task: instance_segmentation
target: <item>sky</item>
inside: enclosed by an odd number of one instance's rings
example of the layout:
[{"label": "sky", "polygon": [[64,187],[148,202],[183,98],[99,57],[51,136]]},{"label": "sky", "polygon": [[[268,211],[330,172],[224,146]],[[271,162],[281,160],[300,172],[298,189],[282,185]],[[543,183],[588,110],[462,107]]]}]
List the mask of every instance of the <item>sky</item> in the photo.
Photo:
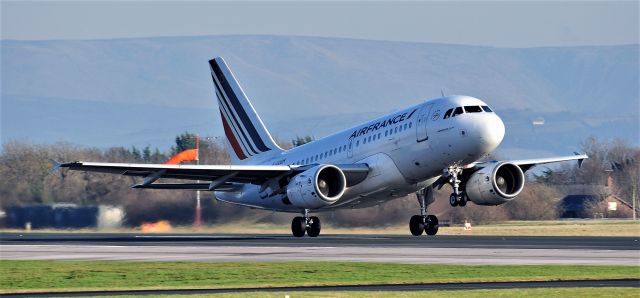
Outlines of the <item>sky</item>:
[{"label": "sky", "polygon": [[294,2],[248,1],[221,2],[217,1],[192,2],[184,1],[112,1],[108,2],[90,1],[13,1],[1,0],[1,39],[34,40],[69,39],[104,39],[142,37],[254,34],[338,37],[398,41],[423,42],[510,47],[528,47],[639,44],[639,1],[426,1],[394,2],[380,1],[328,2],[298,1]]}]

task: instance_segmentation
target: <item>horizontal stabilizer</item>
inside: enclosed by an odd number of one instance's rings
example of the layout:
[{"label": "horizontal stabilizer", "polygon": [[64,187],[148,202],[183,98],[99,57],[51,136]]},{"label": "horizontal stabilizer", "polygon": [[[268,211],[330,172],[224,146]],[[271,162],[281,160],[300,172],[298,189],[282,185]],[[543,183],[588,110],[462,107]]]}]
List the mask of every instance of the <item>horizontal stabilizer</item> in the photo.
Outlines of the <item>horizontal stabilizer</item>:
[{"label": "horizontal stabilizer", "polygon": [[56,160],[52,159],[50,159],[50,161],[52,164],[53,171],[54,173],[58,173],[62,165],[62,163]]}]

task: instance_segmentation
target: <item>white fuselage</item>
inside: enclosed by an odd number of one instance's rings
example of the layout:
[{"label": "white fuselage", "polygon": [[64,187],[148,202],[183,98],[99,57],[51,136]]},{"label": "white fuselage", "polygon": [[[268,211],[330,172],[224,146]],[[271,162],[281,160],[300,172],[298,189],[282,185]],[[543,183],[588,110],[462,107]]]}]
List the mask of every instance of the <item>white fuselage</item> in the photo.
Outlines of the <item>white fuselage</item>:
[{"label": "white fuselage", "polygon": [[[476,98],[465,96],[450,96],[426,101],[422,103],[381,117],[368,122],[264,159],[258,164],[269,165],[349,164],[366,163],[370,169],[366,179],[354,186],[348,188],[338,202],[314,211],[319,211],[344,207],[355,208],[366,207],[379,204],[397,197],[401,197],[430,185],[440,176],[447,167],[454,165],[462,166],[476,161],[488,155],[498,146],[504,137],[505,129],[503,122],[495,113],[486,108],[487,104]],[[284,204],[281,195],[269,196],[261,185],[247,184],[238,192],[216,192],[216,197],[222,201],[251,207],[281,211],[300,212],[301,208]],[[453,116],[457,107],[469,107],[464,113]]]}]

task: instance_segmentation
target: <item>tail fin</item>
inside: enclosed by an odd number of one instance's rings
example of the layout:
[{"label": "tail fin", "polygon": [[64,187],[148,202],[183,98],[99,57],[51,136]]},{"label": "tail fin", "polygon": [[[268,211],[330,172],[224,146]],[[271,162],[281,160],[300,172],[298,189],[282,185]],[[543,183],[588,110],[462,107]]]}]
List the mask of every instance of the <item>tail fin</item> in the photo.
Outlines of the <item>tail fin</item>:
[{"label": "tail fin", "polygon": [[215,88],[228,147],[231,158],[233,164],[246,164],[283,151],[275,142],[266,128],[245,94],[225,62],[220,56],[209,61],[212,76]]}]

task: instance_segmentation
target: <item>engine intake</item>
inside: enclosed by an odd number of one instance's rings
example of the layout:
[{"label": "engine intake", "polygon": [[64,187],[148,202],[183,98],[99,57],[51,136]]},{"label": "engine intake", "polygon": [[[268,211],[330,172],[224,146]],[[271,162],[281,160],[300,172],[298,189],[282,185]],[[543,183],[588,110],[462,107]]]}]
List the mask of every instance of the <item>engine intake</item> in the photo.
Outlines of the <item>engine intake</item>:
[{"label": "engine intake", "polygon": [[292,205],[303,208],[314,209],[330,205],[338,201],[345,191],[347,183],[344,173],[338,168],[332,165],[320,165],[309,169],[295,176],[287,186],[287,196]]},{"label": "engine intake", "polygon": [[525,181],[525,177],[521,168],[514,164],[507,162],[497,162],[472,174],[466,183],[465,192],[470,200],[476,204],[481,205],[499,205],[508,202],[518,195],[523,189]]}]

